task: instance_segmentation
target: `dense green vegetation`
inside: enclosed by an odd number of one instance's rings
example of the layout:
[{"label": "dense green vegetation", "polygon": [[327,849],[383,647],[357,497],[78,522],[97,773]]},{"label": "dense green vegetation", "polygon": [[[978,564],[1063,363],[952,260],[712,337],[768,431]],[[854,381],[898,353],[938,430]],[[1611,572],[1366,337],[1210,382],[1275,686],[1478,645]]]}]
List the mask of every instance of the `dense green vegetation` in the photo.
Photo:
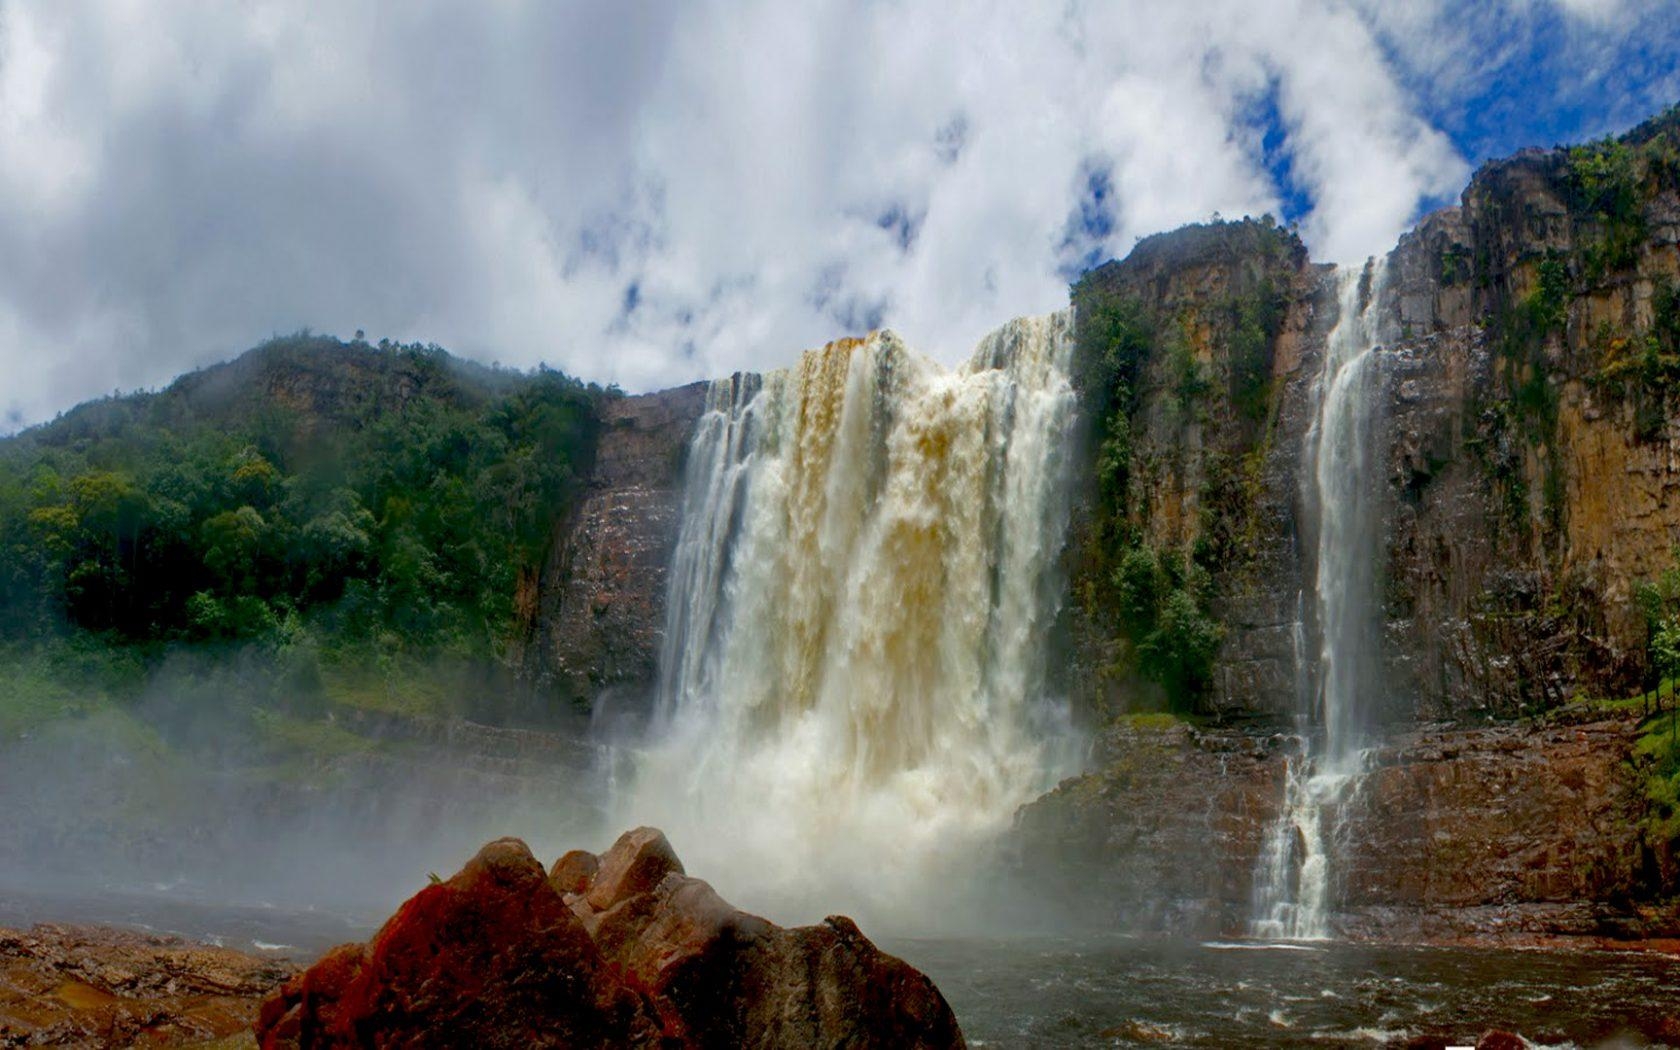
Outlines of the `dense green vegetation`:
[{"label": "dense green vegetation", "polygon": [[[1100,271],[1091,271],[1071,288],[1078,321],[1075,379],[1088,420],[1094,496],[1075,594],[1087,614],[1112,634],[1117,644],[1111,676],[1151,688],[1129,691],[1135,703],[1147,703],[1152,691],[1170,711],[1191,712],[1205,699],[1224,630],[1213,612],[1216,569],[1227,574],[1249,557],[1255,484],[1272,405],[1271,360],[1288,301],[1283,289],[1266,272],[1241,278],[1234,294],[1161,316]],[[1162,451],[1141,438],[1148,426],[1175,428],[1193,424],[1214,427],[1232,447],[1204,448],[1194,538],[1183,547],[1160,545],[1150,524],[1156,511],[1140,484],[1143,473],[1162,470]],[[1214,224],[1183,232],[1200,251],[1225,259],[1282,259],[1298,246],[1292,235],[1266,220]],[[1212,365],[1196,352],[1196,332],[1212,340]],[[1146,417],[1152,403],[1163,415],[1151,425]]]},{"label": "dense green vegetation", "polygon": [[[1083,604],[1119,634],[1120,652],[1113,673],[1159,684],[1172,709],[1190,709],[1205,689],[1222,632],[1206,611],[1211,586],[1205,573],[1195,571],[1179,553],[1154,549],[1147,541],[1141,519],[1132,507],[1133,437],[1145,367],[1162,336],[1136,297],[1110,294],[1088,278],[1073,286],[1073,299],[1079,316],[1077,378],[1092,422],[1096,492]],[[1165,349],[1173,396],[1181,411],[1206,395],[1208,383],[1181,338]]]},{"label": "dense green vegetation", "polygon": [[545,369],[526,374],[468,365],[430,346],[350,343],[305,334],[270,342],[233,363],[189,376],[162,392],[106,399],[0,443],[0,645],[7,647],[14,700],[0,716],[0,731],[65,701],[66,681],[91,703],[139,691],[153,669],[181,653],[253,649],[270,655],[266,678],[291,676],[294,694],[391,708],[390,682],[414,693],[439,664],[496,666],[516,628],[516,603],[535,578],[554,521],[564,512],[593,453],[600,390]]},{"label": "dense green vegetation", "polygon": [[1642,441],[1658,440],[1664,432],[1672,398],[1680,392],[1680,284],[1670,282],[1658,284],[1652,297],[1653,320],[1648,330],[1620,336],[1608,323],[1601,324],[1592,339],[1603,365],[1591,381],[1602,391],[1632,402],[1635,434]]},{"label": "dense green vegetation", "polygon": [[1680,549],[1673,564],[1654,579],[1646,581],[1636,590],[1636,598],[1645,617],[1647,629],[1647,687],[1638,695],[1621,700],[1597,701],[1589,706],[1604,711],[1638,712],[1643,718],[1631,759],[1642,784],[1647,807],[1641,831],[1652,848],[1672,858],[1680,858],[1680,694],[1680,586]]}]

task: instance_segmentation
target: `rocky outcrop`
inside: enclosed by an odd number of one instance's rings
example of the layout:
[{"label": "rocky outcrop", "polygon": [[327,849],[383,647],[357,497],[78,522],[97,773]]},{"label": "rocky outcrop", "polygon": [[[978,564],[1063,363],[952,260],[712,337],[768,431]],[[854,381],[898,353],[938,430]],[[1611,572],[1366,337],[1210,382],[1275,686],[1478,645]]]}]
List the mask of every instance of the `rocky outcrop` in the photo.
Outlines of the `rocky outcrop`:
[{"label": "rocky outcrop", "polygon": [[833,916],[819,926],[785,929],[730,907],[705,882],[688,876],[662,833],[645,827],[625,834],[600,858],[578,851],[566,855],[547,874],[520,840],[491,842],[452,879],[429,886],[405,903],[369,944],[338,947],[265,1001],[255,1028],[261,1047],[399,1046],[646,1047],[764,1047],[797,1046],[962,1047],[963,1039],[946,1002],[926,976],[874,947],[849,919]]},{"label": "rocky outcrop", "polygon": [[667,567],[680,528],[681,468],[688,440],[704,406],[706,384],[694,384],[666,391],[608,401],[603,407],[595,462],[574,515],[557,524],[550,555],[532,599],[531,637],[525,656],[527,674],[578,706],[604,706],[622,696],[635,711],[652,691],[663,630]]},{"label": "rocky outcrop", "polygon": [[1060,912],[1047,916],[1051,924],[1080,923],[1123,930],[1217,934],[1242,928],[1263,837],[1282,799],[1281,738],[1253,737],[1236,732],[1205,733],[1169,718],[1121,719],[1103,735],[1092,763],[1094,772],[1068,780],[1018,813],[1009,845],[1010,867],[1037,899],[1053,902]]},{"label": "rocky outcrop", "polygon": [[261,997],[298,972],[285,960],[258,958],[223,948],[191,943],[177,937],[90,927],[39,925],[26,931],[0,929],[0,1046],[136,1046],[196,1044],[233,1037],[249,1030]]},{"label": "rocky outcrop", "polygon": [[[1386,482],[1369,496],[1383,507],[1381,639],[1388,673],[1370,686],[1367,708],[1388,724],[1533,713],[1585,696],[1625,695],[1649,683],[1644,620],[1634,590],[1674,564],[1680,525],[1680,115],[1670,113],[1611,143],[1524,152],[1478,171],[1459,205],[1426,218],[1388,257],[1387,280],[1374,289],[1383,341],[1376,355],[1379,409],[1374,432]],[[1204,573],[1208,610],[1224,632],[1209,677],[1193,701],[1201,713],[1289,725],[1313,691],[1312,528],[1301,461],[1327,336],[1338,314],[1332,284],[1285,232],[1248,220],[1178,230],[1141,242],[1131,255],[1088,274],[1074,295],[1096,306],[1129,305],[1147,329],[1125,389],[1131,398],[1124,443],[1103,450],[1103,431],[1091,441],[1092,467],[1074,497],[1085,509],[1074,530],[1071,691],[1106,711],[1150,709],[1163,703],[1148,684],[1113,675],[1126,627],[1101,601],[1116,566],[1081,552],[1092,514],[1114,513],[1120,523],[1101,543],[1150,547]],[[1103,461],[1122,451],[1123,507],[1107,510]],[[1255,327],[1260,292],[1277,297],[1274,324]],[[1105,315],[1081,307],[1082,355],[1092,356],[1084,334]],[[1084,406],[1102,416],[1104,391],[1085,389]]]},{"label": "rocky outcrop", "polygon": [[[1117,548],[1144,548],[1210,575],[1204,598],[1225,634],[1200,703],[1207,709],[1231,717],[1284,717],[1296,708],[1299,673],[1294,637],[1303,571],[1299,539],[1301,437],[1310,421],[1310,393],[1335,305],[1325,267],[1312,265],[1296,236],[1266,220],[1192,226],[1145,239],[1127,257],[1089,272],[1074,293],[1081,331],[1076,376],[1087,429],[1087,475],[1074,489],[1075,512],[1069,539],[1068,690],[1087,707],[1111,713],[1165,704],[1159,684],[1125,672],[1126,629],[1111,591]],[[1091,327],[1110,308],[1131,314],[1139,345],[1122,351],[1124,378],[1093,377]],[[1114,437],[1113,413],[1125,416],[1123,443],[1105,447]],[[1103,475],[1121,449],[1120,484]],[[1128,404],[1117,404],[1105,384],[1121,385]]]},{"label": "rocky outcrop", "polygon": [[[1652,898],[1653,859],[1638,832],[1644,803],[1632,754],[1638,717],[1584,716],[1573,724],[1420,729],[1401,735],[1369,756],[1369,767],[1330,822],[1342,832],[1331,848],[1338,930],[1359,938],[1439,941],[1493,937],[1647,937],[1680,931],[1680,916],[1638,903]],[[1284,760],[1294,743],[1282,738],[1132,720],[1110,729],[1095,772],[1066,782],[1018,814],[1012,862],[1020,874],[1065,902],[1069,914],[1126,928],[1231,935],[1246,933],[1260,848],[1283,797]]]},{"label": "rocky outcrop", "polygon": [[[1423,717],[1489,712],[1500,716],[1555,706],[1577,695],[1624,695],[1644,685],[1646,626],[1634,590],[1672,565],[1680,531],[1680,404],[1664,374],[1680,260],[1680,122],[1671,115],[1612,143],[1576,150],[1527,151],[1482,169],[1465,192],[1461,207],[1436,214],[1403,240],[1392,256],[1392,309],[1401,337],[1382,357],[1388,420],[1388,653],[1395,690],[1415,697]],[[1624,204],[1604,204],[1610,190],[1626,196]]]}]

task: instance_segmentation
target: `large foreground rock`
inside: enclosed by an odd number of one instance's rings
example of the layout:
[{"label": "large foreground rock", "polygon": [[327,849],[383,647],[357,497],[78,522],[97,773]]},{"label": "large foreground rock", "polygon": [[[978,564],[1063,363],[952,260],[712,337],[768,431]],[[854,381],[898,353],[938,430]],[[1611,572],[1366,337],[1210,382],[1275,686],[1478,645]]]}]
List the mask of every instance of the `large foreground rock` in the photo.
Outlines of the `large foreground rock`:
[{"label": "large foreground rock", "polygon": [[489,844],[453,878],[427,887],[404,904],[368,945],[342,945],[266,999],[255,1027],[262,1048],[467,1046],[486,1047],[962,1047],[963,1040],[953,1014],[933,983],[909,965],[877,949],[848,918],[831,917],[819,926],[785,929],[731,907],[705,882],[688,876],[662,833],[639,827],[598,858],[573,850],[546,872],[522,841],[508,838]]}]

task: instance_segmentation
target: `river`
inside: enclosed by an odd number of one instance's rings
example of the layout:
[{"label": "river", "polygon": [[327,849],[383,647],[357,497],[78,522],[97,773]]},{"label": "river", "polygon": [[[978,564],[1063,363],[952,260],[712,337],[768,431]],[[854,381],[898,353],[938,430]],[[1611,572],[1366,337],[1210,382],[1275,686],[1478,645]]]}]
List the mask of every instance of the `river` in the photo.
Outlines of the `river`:
[{"label": "river", "polygon": [[[997,1048],[1387,1046],[1471,1045],[1488,1028],[1511,1029],[1541,1047],[1622,1047],[1680,1044],[1680,958],[1654,952],[1417,947],[1361,944],[1267,945],[1261,942],[1203,942],[1150,938],[885,938],[878,942],[932,976],[951,1003],[972,1046]],[[334,943],[370,937],[383,914],[291,909],[254,901],[232,906],[197,897],[186,887],[45,893],[0,889],[0,925],[16,927],[40,921],[116,924],[169,933],[306,962]]]}]

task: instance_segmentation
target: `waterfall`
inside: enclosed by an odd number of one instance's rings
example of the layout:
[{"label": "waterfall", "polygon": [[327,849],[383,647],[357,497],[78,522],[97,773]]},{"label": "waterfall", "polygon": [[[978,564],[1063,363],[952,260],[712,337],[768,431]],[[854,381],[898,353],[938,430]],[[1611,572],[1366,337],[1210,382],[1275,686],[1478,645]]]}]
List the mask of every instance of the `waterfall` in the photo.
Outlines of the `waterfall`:
[{"label": "waterfall", "polygon": [[1044,695],[1047,634],[1060,600],[1056,569],[1066,525],[1069,435],[1075,400],[1067,372],[1073,342],[1071,311],[1012,322],[984,339],[967,365],[951,372],[912,352],[890,331],[830,344],[781,372],[716,382],[689,448],[681,532],[673,564],[653,742],[638,754],[622,817],[665,827],[685,858],[751,906],[810,919],[806,907],[841,905],[876,914],[927,880],[939,861],[1005,828],[1015,808],[1052,784],[1059,769],[1057,706]]},{"label": "waterfall", "polygon": [[1316,524],[1315,608],[1319,642],[1313,687],[1303,691],[1309,700],[1300,754],[1288,758],[1282,809],[1267,834],[1257,869],[1252,933],[1259,937],[1309,940],[1328,938],[1333,867],[1340,815],[1359,779],[1364,731],[1361,700],[1372,690],[1378,645],[1375,611],[1380,518],[1376,497],[1380,462],[1373,461],[1375,409],[1374,352],[1379,341],[1378,311],[1386,280],[1386,259],[1376,259],[1363,268],[1337,271],[1339,316],[1328,338],[1315,394],[1315,413],[1303,449],[1303,506]]}]

